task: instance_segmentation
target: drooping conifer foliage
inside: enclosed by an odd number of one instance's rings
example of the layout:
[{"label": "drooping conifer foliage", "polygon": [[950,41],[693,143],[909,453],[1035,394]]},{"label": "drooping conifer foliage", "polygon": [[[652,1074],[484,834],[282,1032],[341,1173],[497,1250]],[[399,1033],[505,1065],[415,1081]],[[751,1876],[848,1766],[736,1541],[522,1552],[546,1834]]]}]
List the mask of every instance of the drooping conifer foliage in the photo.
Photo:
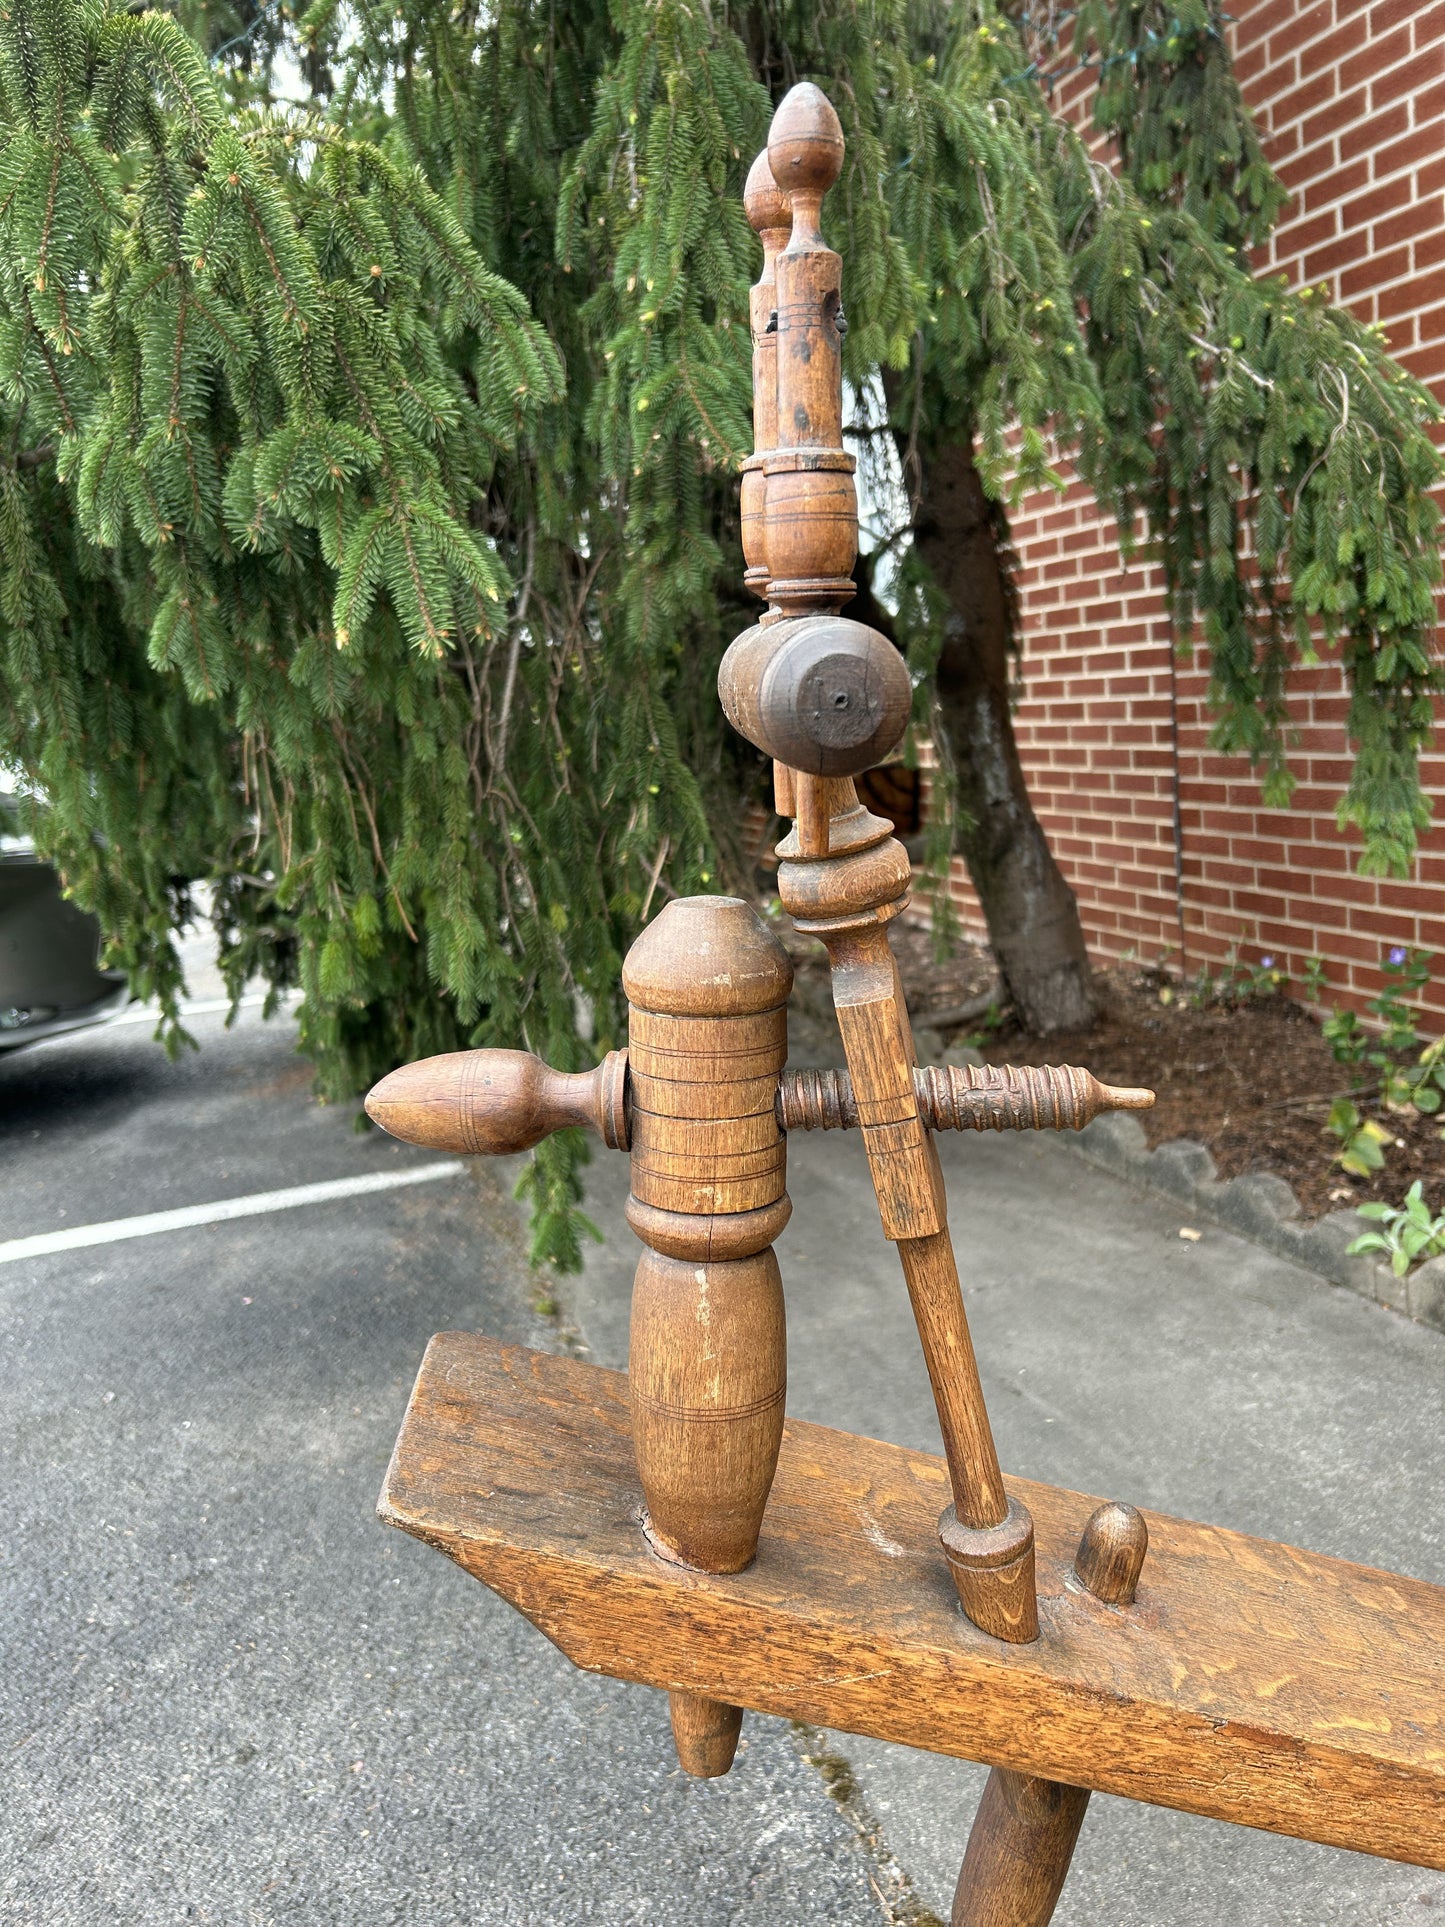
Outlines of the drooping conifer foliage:
[{"label": "drooping conifer foliage", "polygon": [[[920,707],[955,774],[960,831],[1014,996],[1039,1023],[1065,1021],[1088,995],[1076,917],[1026,802],[1007,715],[1009,492],[1048,481],[1064,452],[1164,567],[1181,633],[1197,624],[1212,663],[1219,741],[1254,758],[1273,797],[1288,793],[1286,670],[1319,643],[1342,649],[1354,690],[1355,775],[1342,805],[1369,868],[1402,869],[1424,817],[1414,762],[1430,721],[1435,459],[1429,398],[1390,363],[1380,339],[1314,294],[1253,278],[1243,251],[1265,235],[1283,200],[1233,85],[1219,9],[1202,0],[1092,0],[1059,40],[1053,20],[983,0],[757,0],[489,0],[201,4],[141,12],[116,0],[5,0],[0,27],[0,753],[29,825],[144,992],[179,995],[172,936],[195,880],[211,881],[229,976],[303,987],[302,1036],[331,1094],[349,1093],[398,1060],[470,1042],[523,1043],[570,1067],[616,1040],[619,955],[658,894],[713,885],[748,774],[712,696],[719,650],[752,617],[739,591],[735,469],[749,445],[746,292],[759,258],[739,193],[777,97],[805,75],[829,88],[850,144],[827,229],[845,256],[848,365],[875,505],[876,568],[920,672]],[[554,1140],[533,1176],[541,1256],[574,1258],[574,1145]],[[1097,67],[1110,168],[1051,109],[1050,75],[1083,59]]]}]

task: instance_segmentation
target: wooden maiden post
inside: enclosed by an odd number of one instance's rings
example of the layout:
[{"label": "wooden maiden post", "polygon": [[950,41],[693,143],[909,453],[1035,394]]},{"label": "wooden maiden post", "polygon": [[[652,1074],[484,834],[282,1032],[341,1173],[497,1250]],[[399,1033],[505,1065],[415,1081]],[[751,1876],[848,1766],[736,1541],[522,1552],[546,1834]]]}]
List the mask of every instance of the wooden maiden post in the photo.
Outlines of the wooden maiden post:
[{"label": "wooden maiden post", "polygon": [[[581,1124],[632,1156],[628,1221],[645,1246],[634,1282],[629,1353],[634,1449],[646,1511],[643,1529],[658,1555],[699,1572],[737,1573],[753,1559],[783,1428],[786,1374],[783,1294],[772,1242],[788,1220],[784,1136],[776,1101],[787,1048],[786,1008],[794,974],[787,953],[751,907],[736,898],[675,899],[643,932],[624,961],[623,983],[629,1002],[629,1052],[612,1054],[592,1073],[562,1076],[523,1052],[457,1052],[404,1067],[380,1082],[366,1101],[370,1116],[393,1134],[438,1148],[494,1153],[526,1150],[553,1130]],[[742,1709],[704,1696],[675,1691],[670,1708],[679,1757],[686,1771],[703,1778],[727,1773],[738,1739]]]},{"label": "wooden maiden post", "polygon": [[963,1306],[936,1152],[920,1116],[913,1078],[916,1057],[886,925],[907,905],[912,865],[888,824],[861,808],[851,778],[893,748],[907,724],[912,689],[898,653],[877,633],[832,614],[855,593],[856,511],[851,458],[841,446],[841,261],[821,240],[821,202],[842,168],[843,138],[835,112],[816,86],[794,87],[774,117],[767,152],[773,178],[792,197],[792,235],[777,259],[777,417],[781,446],[765,457],[764,551],[769,569],[768,597],[793,619],[748,633],[732,646],[720,676],[720,698],[735,727],[793,774],[779,789],[796,800],[796,827],[779,848],[779,895],[800,930],[819,936],[830,954],[835,1002],[885,1234],[898,1247],[935,1397],[954,1497],[940,1532],[964,1609],[978,1626],[1007,1641],[1026,1642],[1038,1637],[1032,1528],[1026,1511],[1005,1492]]}]

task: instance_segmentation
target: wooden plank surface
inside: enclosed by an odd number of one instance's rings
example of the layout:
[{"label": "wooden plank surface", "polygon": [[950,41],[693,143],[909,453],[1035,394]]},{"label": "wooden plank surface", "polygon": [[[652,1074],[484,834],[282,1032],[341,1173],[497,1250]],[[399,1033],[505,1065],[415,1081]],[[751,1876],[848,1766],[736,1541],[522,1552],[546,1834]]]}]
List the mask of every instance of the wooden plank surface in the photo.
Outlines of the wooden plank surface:
[{"label": "wooden plank surface", "polygon": [[937,1546],[937,1516],[950,1495],[943,1460],[790,1420],[754,1566],[729,1578],[690,1573],[653,1556],[640,1534],[625,1375],[467,1334],[439,1334],[429,1346],[383,1488],[381,1517],[443,1551],[518,1607],[580,1667],[1433,1868],[1445,1868],[1445,1588],[1149,1512],[1150,1548],[1133,1608],[1104,1606],[1072,1579],[1071,1558],[1095,1499],[1024,1481],[1007,1481],[1036,1522],[1042,1638],[1029,1646],[1003,1647],[964,1620]]}]

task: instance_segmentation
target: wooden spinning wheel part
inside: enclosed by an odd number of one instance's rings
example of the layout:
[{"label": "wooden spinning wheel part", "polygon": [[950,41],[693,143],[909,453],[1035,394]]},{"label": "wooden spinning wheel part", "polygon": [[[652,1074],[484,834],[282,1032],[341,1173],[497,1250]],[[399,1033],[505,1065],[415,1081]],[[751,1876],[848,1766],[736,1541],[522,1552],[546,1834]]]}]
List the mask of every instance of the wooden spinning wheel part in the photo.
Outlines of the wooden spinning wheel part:
[{"label": "wooden spinning wheel part", "polygon": [[[1002,1477],[968,1330],[934,1140],[937,1130],[1077,1129],[1104,1109],[1146,1109],[1151,1092],[1108,1087],[1077,1067],[918,1067],[887,926],[907,905],[912,869],[890,826],[861,807],[852,780],[892,751],[906,729],[913,692],[901,657],[880,633],[841,617],[858,545],[852,456],[843,448],[841,262],[821,236],[821,205],[845,158],[837,114],[807,83],[783,100],[744,197],[765,261],[751,300],[755,449],[742,474],[746,583],[769,608],[726,654],[719,692],[733,726],[773,759],[778,808],[794,825],[779,847],[778,894],[797,927],[826,946],[848,1071],[785,1071],[789,959],[755,913],[736,898],[681,899],[663,910],[626,959],[630,1043],[585,1074],[559,1074],[521,1051],[458,1052],[394,1071],[367,1099],[374,1120],[409,1141],[463,1153],[524,1151],[553,1130],[583,1127],[632,1158],[628,1220],[644,1245],[634,1291],[629,1378],[454,1333],[432,1340],[381,1497],[383,1517],[441,1549],[524,1611],[580,1666],[665,1687],[681,1763],[702,1777],[729,1770],[744,1705],[986,1762],[992,1768],[959,1875],[952,1927],[1047,1927],[1094,1789],[1424,1865],[1445,1867],[1445,1590],[1220,1531]],[[787,1221],[786,1136],[801,1129],[860,1131],[886,1237],[897,1245],[938,1412],[944,1461],[784,1420],[786,1345],[774,1238]]]}]

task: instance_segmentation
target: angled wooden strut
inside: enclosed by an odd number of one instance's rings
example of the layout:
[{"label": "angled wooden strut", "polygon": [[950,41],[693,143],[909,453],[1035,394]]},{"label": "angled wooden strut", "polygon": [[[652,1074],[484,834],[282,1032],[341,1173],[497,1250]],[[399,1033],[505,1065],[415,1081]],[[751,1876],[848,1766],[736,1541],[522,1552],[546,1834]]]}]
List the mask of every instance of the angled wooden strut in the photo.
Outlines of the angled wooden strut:
[{"label": "angled wooden strut", "polygon": [[843,165],[843,140],[835,112],[819,90],[806,84],[793,89],[774,117],[767,153],[772,178],[792,202],[790,237],[771,265],[776,283],[776,445],[764,458],[763,531],[754,566],[767,568],[769,601],[779,619],[734,642],[719,674],[720,699],[734,725],[786,770],[779,803],[797,819],[779,850],[779,895],[798,928],[819,937],[829,952],[837,1014],[885,1235],[898,1247],[937,1407],[954,1497],[939,1530],[964,1609],[978,1626],[1007,1641],[1037,1638],[1031,1526],[1026,1511],[1005,1492],[964,1310],[936,1153],[920,1108],[915,1051],[886,925],[907,905],[912,865],[888,826],[860,806],[851,778],[893,748],[907,724],[912,689],[902,660],[884,637],[835,613],[852,596],[857,527],[852,457],[842,447],[841,262],[820,235],[820,205]]}]

